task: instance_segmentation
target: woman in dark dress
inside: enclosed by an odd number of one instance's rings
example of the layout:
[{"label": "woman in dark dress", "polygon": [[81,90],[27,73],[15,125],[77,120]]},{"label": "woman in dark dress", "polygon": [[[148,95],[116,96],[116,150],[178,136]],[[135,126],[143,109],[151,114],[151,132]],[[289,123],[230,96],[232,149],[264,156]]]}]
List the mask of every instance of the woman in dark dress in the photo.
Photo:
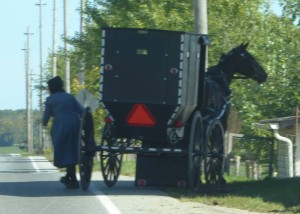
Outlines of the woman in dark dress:
[{"label": "woman in dark dress", "polygon": [[54,164],[56,167],[63,168],[65,167],[67,171],[66,176],[61,178],[61,182],[65,184],[67,188],[79,188],[78,182],[76,178],[76,165],[78,162],[78,144],[80,124],[80,118],[83,112],[83,108],[81,106],[71,94],[65,92],[63,88],[63,83],[62,79],[58,75],[48,81],[48,88],[51,96],[47,97],[45,104],[45,109],[43,117],[43,125],[46,126],[48,122],[51,117],[53,118],[52,125],[51,133],[51,137],[54,149]]}]

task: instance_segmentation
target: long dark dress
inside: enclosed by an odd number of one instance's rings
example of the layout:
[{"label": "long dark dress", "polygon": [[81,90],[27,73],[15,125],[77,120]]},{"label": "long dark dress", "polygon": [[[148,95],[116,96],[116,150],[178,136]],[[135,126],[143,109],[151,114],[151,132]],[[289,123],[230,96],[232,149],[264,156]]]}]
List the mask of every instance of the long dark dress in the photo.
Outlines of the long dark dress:
[{"label": "long dark dress", "polygon": [[43,119],[43,125],[47,125],[50,117],[53,117],[53,122],[51,131],[51,135],[52,141],[54,148],[54,165],[61,168],[71,164],[78,164],[78,143],[80,123],[80,117],[83,113],[83,109],[81,106],[72,95],[65,92],[60,92],[58,93],[54,93],[46,98],[45,109]]}]

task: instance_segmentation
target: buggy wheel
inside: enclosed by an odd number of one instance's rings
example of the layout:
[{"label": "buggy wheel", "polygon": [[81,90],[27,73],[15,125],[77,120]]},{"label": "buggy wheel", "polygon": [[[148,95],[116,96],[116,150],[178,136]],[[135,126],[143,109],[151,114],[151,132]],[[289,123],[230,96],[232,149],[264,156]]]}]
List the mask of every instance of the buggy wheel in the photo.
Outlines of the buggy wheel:
[{"label": "buggy wheel", "polygon": [[203,149],[203,123],[200,111],[196,111],[193,116],[191,124],[190,131],[188,150],[188,182],[189,188],[193,190],[197,190],[199,187],[201,183],[201,176],[202,172],[201,169],[202,157],[201,153]]},{"label": "buggy wheel", "polygon": [[85,192],[89,187],[92,173],[94,152],[95,147],[94,134],[94,128],[92,115],[89,108],[86,108],[84,111],[80,127],[79,146],[79,161],[80,181],[81,187]]},{"label": "buggy wheel", "polygon": [[210,185],[210,184],[214,185],[227,183],[223,177],[223,173],[224,151],[224,131],[223,126],[220,120],[216,120],[209,125],[207,129],[206,136],[205,150],[203,151],[205,152],[204,159],[204,167],[205,177],[206,183]]},{"label": "buggy wheel", "polygon": [[90,157],[85,154],[85,152],[82,152],[81,158],[79,166],[80,174],[80,179],[81,187],[85,192],[89,187],[91,179],[93,164],[93,157]]},{"label": "buggy wheel", "polygon": [[[122,163],[123,158],[123,154],[120,152],[110,152],[104,150],[100,152],[100,159],[101,169],[105,184],[109,187],[111,187],[115,185],[117,181],[120,174]],[[105,126],[102,138],[101,146],[109,146],[107,147],[114,146],[122,146],[123,144],[121,140],[116,138],[111,135],[111,131],[109,126]]]}]

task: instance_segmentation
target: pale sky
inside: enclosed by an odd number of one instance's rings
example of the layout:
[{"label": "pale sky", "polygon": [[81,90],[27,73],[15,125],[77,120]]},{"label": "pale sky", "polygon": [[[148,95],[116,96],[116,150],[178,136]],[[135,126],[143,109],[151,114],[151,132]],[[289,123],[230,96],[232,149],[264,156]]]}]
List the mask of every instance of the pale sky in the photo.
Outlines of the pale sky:
[{"label": "pale sky", "polygon": [[[39,4],[39,0],[0,0],[1,4],[0,11],[1,41],[0,48],[1,46],[0,69],[1,80],[0,89],[0,110],[9,109],[13,110],[26,108],[25,54],[23,50],[25,46],[27,27],[30,27],[30,33],[34,33],[30,36],[30,69],[34,75],[32,83],[37,82],[40,72],[40,61],[39,14],[39,7],[35,4]],[[45,64],[47,54],[52,52],[53,18],[53,0],[42,0],[42,11],[43,19],[42,17],[43,57],[43,64]],[[73,36],[75,31],[79,31],[80,27],[79,24],[80,16],[79,12],[80,4],[80,0],[68,0],[67,3],[68,7],[67,20],[69,36]],[[63,0],[57,0],[57,36],[56,34],[57,45],[63,46],[61,36],[63,33]],[[37,92],[33,92],[33,108],[38,108],[38,96]]]},{"label": "pale sky", "polygon": [[[0,11],[1,39],[0,44],[1,49],[0,68],[1,81],[0,88],[0,110],[9,109],[15,110],[26,108],[25,54],[23,50],[25,46],[27,27],[30,27],[30,33],[34,33],[30,37],[30,71],[34,74],[32,84],[38,84],[40,70],[39,21],[39,7],[35,4],[39,4],[39,0],[0,0],[1,4]],[[42,12],[43,16],[42,21],[43,47],[43,65],[45,65],[47,55],[52,52],[53,13],[53,0],[42,0]],[[80,17],[79,12],[80,4],[80,0],[68,0],[68,12],[67,19],[69,36],[73,36],[75,31],[79,32],[79,23]],[[61,38],[63,31],[63,0],[57,0],[57,34],[56,36],[58,45],[62,47],[63,45]],[[38,97],[38,91],[33,91],[32,102],[34,108],[38,109],[39,98]]]}]

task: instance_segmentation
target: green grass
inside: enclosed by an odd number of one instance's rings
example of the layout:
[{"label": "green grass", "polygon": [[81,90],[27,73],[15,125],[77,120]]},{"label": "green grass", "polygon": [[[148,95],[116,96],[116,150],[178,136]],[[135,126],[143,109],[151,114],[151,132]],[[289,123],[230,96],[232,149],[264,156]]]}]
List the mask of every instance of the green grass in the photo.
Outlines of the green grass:
[{"label": "green grass", "polygon": [[228,207],[260,212],[283,213],[287,214],[300,213],[300,178],[280,179],[269,179],[258,181],[242,181],[231,178],[225,186],[217,188],[208,188],[207,186],[203,186],[198,192],[192,192],[186,189],[170,188],[163,188],[171,196],[179,199],[183,201],[190,201],[213,205],[218,205]]},{"label": "green grass", "polygon": [[24,155],[28,155],[28,152],[24,151],[25,150],[21,150],[16,146],[11,146],[7,147],[0,147],[0,154],[9,154],[16,153]]},{"label": "green grass", "polygon": [[[136,161],[122,161],[121,172],[121,174],[125,176],[129,176],[133,177],[135,176],[135,172],[136,168],[135,167]],[[100,162],[98,160],[94,159],[93,170],[93,171],[97,171],[101,170]]]},{"label": "green grass", "polygon": [[136,161],[123,161],[122,166],[121,173],[122,175],[134,177],[135,176],[136,168]]}]

